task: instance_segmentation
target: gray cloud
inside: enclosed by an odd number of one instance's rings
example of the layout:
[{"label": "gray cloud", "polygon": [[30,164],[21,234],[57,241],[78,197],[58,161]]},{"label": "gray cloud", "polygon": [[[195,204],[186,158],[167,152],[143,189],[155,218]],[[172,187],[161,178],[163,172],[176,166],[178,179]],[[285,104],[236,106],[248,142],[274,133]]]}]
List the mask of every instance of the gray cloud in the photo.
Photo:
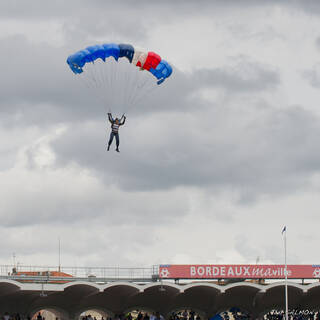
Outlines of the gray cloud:
[{"label": "gray cloud", "polygon": [[238,92],[250,91],[248,92],[262,91],[274,88],[278,86],[280,82],[279,74],[276,71],[270,70],[258,64],[243,62],[232,68],[219,69],[221,68],[210,70],[199,70],[195,76],[198,81],[200,87],[217,87],[224,88],[233,93]]},{"label": "gray cloud", "polygon": [[[4,200],[0,204],[0,213],[2,221],[2,226],[12,227],[49,224],[56,227],[67,224],[78,228],[85,223],[105,224],[109,226],[122,225],[131,220],[131,225],[149,226],[155,223],[159,225],[173,221],[179,217],[188,213],[188,206],[183,196],[181,202],[175,202],[181,195],[176,193],[176,199],[168,196],[168,191],[151,193],[138,191],[129,193],[122,192],[114,186],[114,177],[109,177],[109,183],[104,186],[100,184],[99,180],[86,173],[79,174],[76,168],[70,168],[51,170],[47,168],[27,170],[16,170],[16,174],[2,174],[2,182],[0,188]],[[13,180],[10,184],[6,183],[9,179]]]},{"label": "gray cloud", "polygon": [[313,69],[309,70],[304,70],[306,71],[302,72],[302,76],[307,80],[312,87],[319,88],[320,86],[320,64],[316,64]]},{"label": "gray cloud", "polygon": [[[1,264],[12,263],[12,254],[15,253],[17,262],[26,266],[35,265],[49,265],[53,266],[58,265],[58,239],[60,236],[61,242],[61,258],[62,266],[117,266],[118,263],[123,266],[148,266],[147,260],[134,260],[130,253],[141,250],[142,246],[146,252],[150,252],[156,241],[155,237],[153,236],[154,228],[139,226],[135,227],[136,232],[132,233],[132,227],[121,226],[113,227],[107,224],[99,224],[95,221],[91,223],[88,221],[85,227],[81,226],[74,227],[73,232],[70,232],[70,226],[63,226],[48,228],[40,225],[30,226],[19,226],[12,228],[1,228],[0,230],[5,239],[3,243],[5,247],[2,253]],[[126,248],[124,251],[120,243],[126,243]],[[120,257],[119,253],[120,249],[122,253]],[[15,251],[11,250],[15,247]]]},{"label": "gray cloud", "polygon": [[252,120],[240,114],[245,111],[233,109],[230,114],[215,109],[210,113],[210,117],[202,121],[199,129],[198,122],[203,116],[199,111],[197,115],[158,115],[153,118],[129,120],[135,122],[122,130],[121,137],[125,140],[123,148],[124,153],[119,157],[105,151],[103,137],[98,131],[102,132],[103,124],[101,123],[88,129],[73,127],[67,133],[52,144],[60,165],[74,161],[85,167],[96,170],[98,176],[111,176],[122,189],[129,190],[139,189],[144,190],[173,188],[179,186],[188,186],[220,188],[237,188],[243,192],[243,199],[255,198],[258,194],[271,193],[275,194],[291,192],[305,185],[313,174],[319,170],[319,154],[314,148],[320,128],[320,123],[318,118],[299,107],[293,107],[283,110],[270,109],[260,110],[247,108],[245,112],[256,114]]},{"label": "gray cloud", "polygon": [[[0,208],[4,253],[1,260],[6,262],[14,251],[30,264],[52,262],[58,234],[63,238],[65,263],[83,265],[125,264],[130,265],[158,263],[166,259],[177,262],[184,254],[191,262],[208,261],[208,247],[226,262],[227,258],[252,260],[259,252],[269,261],[281,260],[281,251],[273,239],[251,242],[257,238],[250,230],[261,230],[288,221],[316,235],[317,207],[317,175],[319,171],[319,153],[316,149],[320,126],[319,118],[305,102],[300,106],[292,106],[278,98],[289,90],[293,100],[300,83],[290,82],[289,64],[300,58],[294,51],[302,31],[306,34],[305,41],[314,43],[314,35],[309,36],[310,11],[318,12],[318,1],[157,1],[117,1],[34,1],[30,3],[11,0],[0,2],[0,15],[6,28],[1,31],[0,46],[5,57],[0,62],[0,117],[1,154],[0,165]],[[203,35],[208,43],[199,63],[183,65],[184,58],[169,80],[128,112],[127,124],[121,128],[121,154],[106,151],[106,142],[110,128],[106,127],[105,110],[99,100],[77,82],[65,63],[66,57],[71,53],[93,43],[112,40],[126,41],[142,45],[156,38],[163,50],[165,42],[173,44],[167,54],[185,53],[187,61],[195,61],[202,48],[192,43]],[[249,17],[264,17],[267,8],[278,10],[270,10],[270,26],[260,25]],[[304,75],[313,86],[319,87],[316,69]],[[278,14],[284,13],[290,24],[290,38]],[[298,255],[312,259],[313,249]],[[299,202],[304,211],[307,202],[309,215],[299,213]],[[184,32],[184,25],[194,31],[195,37]],[[296,24],[297,8],[305,10]],[[246,233],[232,240],[227,234]],[[213,25],[198,23],[209,19]],[[52,24],[54,29],[47,33],[45,29]],[[293,55],[287,64],[284,55]],[[265,53],[259,49],[267,41]],[[293,239],[294,246],[299,247],[299,241]],[[316,249],[316,236],[311,247]],[[167,31],[169,26],[176,38]],[[303,55],[309,58],[307,48]]]},{"label": "gray cloud", "polygon": [[[141,16],[141,12],[148,12],[146,19],[152,13],[152,18],[158,18],[167,19],[174,16],[202,14],[207,13],[211,10],[225,10],[247,8],[257,8],[269,6],[288,6],[306,10],[309,13],[319,12],[320,6],[317,0],[307,0],[303,1],[295,0],[291,1],[265,0],[258,1],[252,0],[242,0],[241,2],[234,0],[225,1],[221,0],[209,1],[211,0],[200,0],[196,2],[189,0],[178,0],[173,2],[169,0],[165,0],[160,2],[152,2],[145,0],[140,1],[134,4],[130,0],[126,0],[116,3],[112,1],[94,0],[90,1],[84,0],[72,1],[64,2],[61,0],[44,4],[41,0],[36,0],[31,3],[22,3],[18,0],[3,0],[0,5],[0,12],[3,17],[17,17],[30,19],[39,18],[37,19],[58,18],[79,15],[89,16],[103,14],[107,16],[111,10],[125,21],[129,17],[125,13],[130,11],[131,15],[134,14]],[[166,16],[162,17],[164,12],[166,12]]]},{"label": "gray cloud", "polygon": [[[247,119],[239,120],[236,106],[233,114],[224,115],[219,108],[221,101],[216,100],[211,108],[210,104],[202,99],[199,90],[205,88],[215,91],[222,90],[231,94],[246,93],[256,94],[262,91],[273,90],[280,84],[280,78],[277,72],[260,64],[240,59],[234,67],[198,70],[191,74],[185,74],[176,69],[173,76],[164,87],[154,92],[149,100],[142,101],[132,114],[154,114],[145,121],[162,123],[149,129],[152,137],[163,136],[161,148],[148,139],[143,132],[144,123],[137,119],[140,136],[133,147],[129,147],[130,157],[129,166],[125,158],[111,159],[112,165],[106,166],[104,125],[105,120],[100,109],[93,107],[99,104],[86,90],[80,90],[81,86],[72,76],[65,63],[65,48],[52,48],[45,44],[38,46],[38,50],[32,50],[29,43],[21,36],[2,40],[11,53],[12,65],[16,66],[12,73],[8,63],[2,66],[9,76],[2,88],[2,103],[7,102],[8,108],[1,111],[21,113],[20,121],[26,125],[30,123],[68,123],[72,118],[73,124],[69,123],[69,131],[54,142],[53,146],[58,158],[58,164],[62,165],[73,161],[90,169],[94,169],[107,180],[112,176],[122,188],[132,190],[161,189],[178,186],[205,186],[218,187],[236,185],[240,188],[247,184],[248,194],[264,192],[276,192],[287,184],[298,185],[299,179],[292,184],[293,168],[287,178],[279,181],[281,169],[288,170],[285,156],[280,151],[289,148],[281,139],[286,139],[297,126],[300,116],[304,117],[303,110],[291,118],[292,122],[286,128],[279,124],[278,130],[284,134],[273,141],[268,141],[261,145],[258,137],[271,136],[263,120],[255,119],[255,123],[246,123]],[[204,111],[208,119],[201,124],[207,127],[205,133],[197,131],[196,126],[199,117],[204,117]],[[279,115],[275,110],[263,115],[269,117],[270,126]],[[215,136],[221,136],[221,131],[228,142],[227,146],[219,140],[215,141]],[[23,57],[17,57],[14,53],[18,47],[25,49]],[[37,62],[38,67],[35,71],[28,62],[33,59]],[[270,153],[276,148],[280,154],[276,157]],[[245,112],[254,113],[258,110],[255,106]],[[239,123],[230,131],[228,123]],[[28,78],[32,73],[33,83],[28,85]],[[128,136],[136,136],[132,126]],[[290,118],[289,112],[282,115],[285,119]],[[198,159],[198,154],[204,155],[204,161]],[[148,146],[149,154],[142,150]],[[276,180],[270,179],[273,175],[278,176]],[[297,161],[300,161],[299,155],[295,154]],[[243,153],[244,149],[252,154]],[[187,127],[181,123],[189,123]],[[177,126],[181,127],[177,133]]]},{"label": "gray cloud", "polygon": [[[202,0],[197,2],[180,0],[172,2],[167,0],[160,3],[155,2],[151,3],[145,0],[139,2],[135,4],[128,0],[118,2],[95,0],[89,2],[85,0],[64,2],[60,0],[46,4],[40,1],[35,1],[30,4],[23,5],[18,0],[12,1],[6,0],[0,3],[0,11],[3,17],[21,17],[29,19],[38,18],[38,19],[63,17],[78,14],[83,14],[83,16],[86,12],[88,17],[92,14],[101,14],[108,15],[110,8],[118,13],[118,16],[122,12],[123,22],[128,17],[124,12],[130,11],[132,13],[139,14],[141,18],[141,10],[153,13],[153,17],[161,14],[165,11],[167,12],[167,18],[173,15],[173,13],[177,14],[188,13],[188,14],[206,11],[211,8],[215,8],[224,7],[229,8],[233,6],[238,6],[238,1],[218,1]],[[242,5],[252,4],[254,5],[258,2],[251,0],[243,1]],[[260,1],[259,3],[264,5],[271,2],[269,1]],[[278,1],[271,1],[272,3],[276,3]]]},{"label": "gray cloud", "polygon": [[[8,59],[0,61],[0,67],[7,76],[0,79],[0,102],[2,106],[1,114],[11,114],[19,125],[30,123],[44,124],[73,121],[78,118],[80,121],[101,118],[102,104],[95,93],[85,88],[70,71],[65,61],[71,49],[65,48],[56,48],[44,43],[36,46],[30,43],[21,35],[0,40],[0,48],[6,48]],[[154,90],[148,98],[139,102],[139,107],[134,109],[132,113],[145,113],[156,112],[160,110],[166,112],[178,110],[184,111],[194,109],[194,104],[202,104],[201,99],[195,95],[200,88],[213,88],[222,89],[234,92],[246,91],[251,92],[264,90],[274,87],[279,84],[279,77],[277,73],[259,64],[240,60],[239,64],[232,68],[209,69],[196,71],[192,74],[185,74],[175,68],[173,75],[161,89]],[[110,90],[109,95],[115,95]]]},{"label": "gray cloud", "polygon": [[[2,113],[21,114],[24,123],[35,121],[39,122],[40,119],[46,123],[65,120],[74,114],[74,106],[77,106],[77,115],[88,116],[88,112],[91,108],[83,108],[94,101],[94,96],[89,98],[89,96],[78,88],[73,80],[65,62],[67,53],[66,49],[57,49],[46,44],[42,44],[36,47],[32,45],[22,36],[15,36],[0,41],[0,48],[6,48],[8,59],[0,61],[1,67],[6,77],[1,78],[0,100]],[[60,113],[63,114],[61,118]]]}]

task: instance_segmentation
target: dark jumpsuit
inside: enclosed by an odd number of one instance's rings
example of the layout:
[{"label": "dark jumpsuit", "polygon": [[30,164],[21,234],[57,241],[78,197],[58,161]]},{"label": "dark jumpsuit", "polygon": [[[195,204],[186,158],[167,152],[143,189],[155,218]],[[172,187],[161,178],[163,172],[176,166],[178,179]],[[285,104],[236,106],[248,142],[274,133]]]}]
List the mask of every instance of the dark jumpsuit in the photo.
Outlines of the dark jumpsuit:
[{"label": "dark jumpsuit", "polygon": [[108,114],[108,117],[111,124],[111,127],[112,131],[111,131],[109,140],[108,145],[109,146],[112,144],[114,136],[116,140],[116,146],[118,149],[120,141],[119,138],[119,127],[125,123],[125,119],[127,119],[123,116],[119,122],[119,124],[116,124],[114,119],[113,119],[111,114]]}]

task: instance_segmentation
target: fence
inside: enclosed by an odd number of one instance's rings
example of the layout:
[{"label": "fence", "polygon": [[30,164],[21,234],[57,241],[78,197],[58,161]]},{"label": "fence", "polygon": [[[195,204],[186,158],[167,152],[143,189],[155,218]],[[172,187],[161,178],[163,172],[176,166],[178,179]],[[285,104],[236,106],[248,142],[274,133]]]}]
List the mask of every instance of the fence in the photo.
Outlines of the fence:
[{"label": "fence", "polygon": [[32,279],[47,278],[64,279],[65,281],[67,276],[71,278],[67,281],[72,281],[82,279],[89,279],[94,282],[96,279],[103,282],[108,280],[119,281],[123,280],[128,281],[153,281],[158,279],[159,271],[159,266],[146,267],[142,268],[125,267],[69,267],[47,266],[29,266],[20,264],[18,265],[0,265],[0,277],[19,280],[20,278],[26,280]]}]

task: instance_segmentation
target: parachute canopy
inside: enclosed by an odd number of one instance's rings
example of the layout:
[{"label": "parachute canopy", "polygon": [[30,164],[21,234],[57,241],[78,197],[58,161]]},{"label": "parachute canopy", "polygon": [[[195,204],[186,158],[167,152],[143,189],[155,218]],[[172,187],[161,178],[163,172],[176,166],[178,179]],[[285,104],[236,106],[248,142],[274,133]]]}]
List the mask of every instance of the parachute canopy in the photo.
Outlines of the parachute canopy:
[{"label": "parachute canopy", "polygon": [[80,74],[84,72],[84,68],[87,63],[93,63],[100,58],[104,63],[108,59],[112,58],[116,61],[122,58],[126,58],[129,62],[131,64],[144,70],[148,70],[157,80],[157,84],[159,85],[172,74],[172,68],[168,62],[164,60],[157,54],[153,52],[145,52],[135,48],[129,44],[122,44],[109,43],[105,44],[100,44],[88,47],[73,54],[68,57],[67,62],[72,71],[76,74]]}]

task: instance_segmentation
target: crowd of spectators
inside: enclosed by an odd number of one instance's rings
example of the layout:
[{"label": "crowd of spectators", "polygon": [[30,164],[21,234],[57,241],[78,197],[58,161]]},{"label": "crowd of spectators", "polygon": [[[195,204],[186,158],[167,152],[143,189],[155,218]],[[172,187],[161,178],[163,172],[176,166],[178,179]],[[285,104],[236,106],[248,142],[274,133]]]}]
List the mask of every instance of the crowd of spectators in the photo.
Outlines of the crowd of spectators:
[{"label": "crowd of spectators", "polygon": [[[158,312],[152,313],[137,311],[125,314],[116,314],[113,318],[109,317],[100,317],[97,319],[95,316],[87,315],[81,317],[81,320],[161,320],[165,320],[163,316]],[[300,310],[289,310],[288,320],[320,320],[320,311]],[[240,310],[236,308],[231,308],[230,310],[223,312],[219,314],[220,319],[227,320],[252,320],[249,313]],[[199,314],[191,310],[183,310],[185,311],[176,312],[172,313],[169,320],[202,320]],[[32,318],[29,316],[22,316],[18,313],[10,315],[7,311],[4,315],[0,316],[0,320],[46,320],[40,313]],[[285,320],[285,313],[282,311],[272,310],[259,319],[268,320]],[[57,317],[55,320],[59,320]]]},{"label": "crowd of spectators", "polygon": [[[32,318],[31,319],[30,315],[24,316],[18,313],[8,314],[10,313],[6,312],[0,317],[0,320],[46,320],[45,317],[42,316],[41,313],[39,313]],[[58,318],[55,319],[58,320]]]},{"label": "crowd of spectators", "polygon": [[[109,317],[104,317],[102,316],[97,318],[95,315],[88,314],[81,316],[81,320],[165,320],[163,316],[158,312],[151,313],[147,312],[143,312],[139,310],[125,314],[116,314],[113,318]],[[184,310],[186,311],[176,312],[171,314],[170,320],[201,320],[200,316],[191,310]],[[39,313],[32,318],[29,316],[22,316],[19,314],[10,314],[6,312],[4,315],[0,316],[0,320],[46,320],[44,316]],[[59,320],[57,317],[55,320]]]},{"label": "crowd of spectators", "polygon": [[246,320],[251,319],[249,313],[242,311],[237,308],[232,308],[228,311],[222,312],[220,315],[223,320]]},{"label": "crowd of spectators", "polygon": [[[0,318],[2,320],[32,320],[30,316],[25,316],[25,317],[21,315],[18,313],[10,314],[7,312],[5,312]],[[41,318],[41,320],[46,320],[43,318]]]},{"label": "crowd of spectators", "polygon": [[[288,319],[291,320],[319,320],[320,318],[320,313],[319,311],[301,310],[290,310],[288,314]],[[267,313],[264,317],[264,319],[269,320],[283,320],[285,319],[285,315],[284,311],[280,311],[274,310]]]},{"label": "crowd of spectators", "polygon": [[170,317],[170,320],[201,320],[200,314],[199,316],[195,311],[191,310],[183,310],[185,311],[176,312],[172,313]]},{"label": "crowd of spectators", "polygon": [[[320,311],[300,310],[290,310],[288,316],[288,320],[320,320]],[[233,308],[228,311],[220,313],[221,319],[226,320],[251,320],[253,319],[250,314],[244,311],[240,311],[238,308]],[[273,310],[258,319],[269,320],[285,320],[285,315],[284,311]]]},{"label": "crowd of spectators", "polygon": [[164,317],[158,312],[152,313],[137,311],[130,313],[132,312],[125,314],[116,314],[113,318],[109,317],[106,318],[102,317],[98,319],[90,314],[85,316],[81,317],[81,320],[164,320]]}]

